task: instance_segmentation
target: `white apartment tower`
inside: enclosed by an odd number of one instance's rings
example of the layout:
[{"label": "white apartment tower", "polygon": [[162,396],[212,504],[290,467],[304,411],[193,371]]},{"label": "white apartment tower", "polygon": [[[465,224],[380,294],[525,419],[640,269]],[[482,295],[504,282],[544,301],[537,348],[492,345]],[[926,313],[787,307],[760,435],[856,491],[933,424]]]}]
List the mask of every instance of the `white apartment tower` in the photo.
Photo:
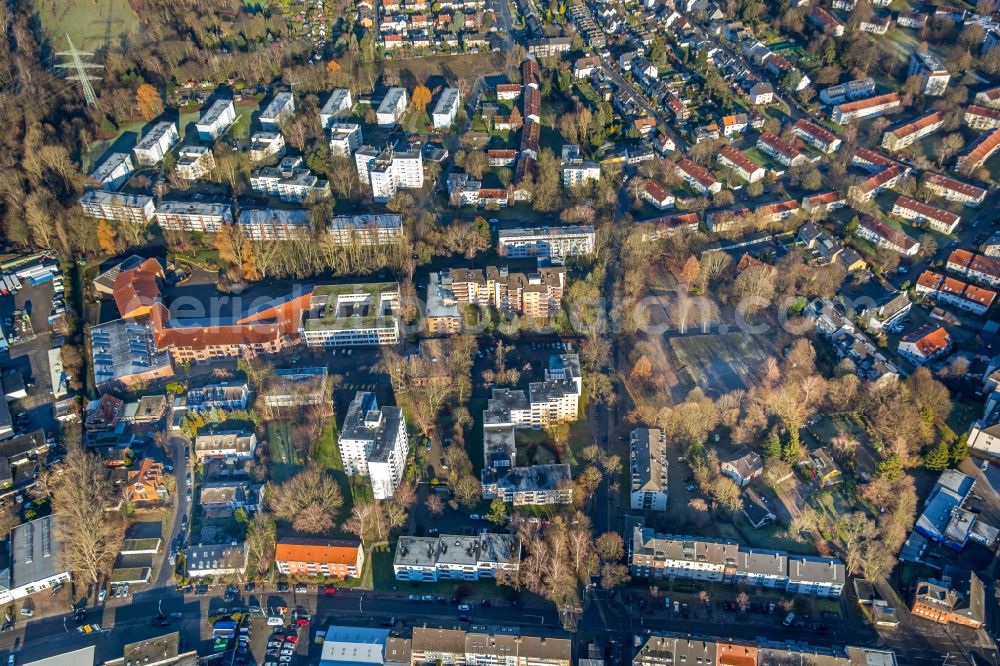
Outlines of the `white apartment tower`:
[{"label": "white apartment tower", "polygon": [[360,147],[354,155],[360,183],[371,186],[373,197],[376,202],[386,202],[394,196],[399,189],[418,189],[422,187],[424,178],[421,152],[419,149],[402,151],[390,149],[380,152],[368,145]]},{"label": "white apartment tower", "polygon": [[445,88],[440,97],[433,111],[432,115],[433,127],[440,129],[445,129],[451,126],[454,122],[460,107],[460,91],[456,88]]},{"label": "white apartment tower", "polygon": [[408,452],[408,439],[401,410],[397,407],[379,407],[375,394],[370,392],[357,392],[348,409],[339,443],[344,469],[350,475],[359,474],[369,477],[375,499],[387,499],[392,497],[402,478]]}]

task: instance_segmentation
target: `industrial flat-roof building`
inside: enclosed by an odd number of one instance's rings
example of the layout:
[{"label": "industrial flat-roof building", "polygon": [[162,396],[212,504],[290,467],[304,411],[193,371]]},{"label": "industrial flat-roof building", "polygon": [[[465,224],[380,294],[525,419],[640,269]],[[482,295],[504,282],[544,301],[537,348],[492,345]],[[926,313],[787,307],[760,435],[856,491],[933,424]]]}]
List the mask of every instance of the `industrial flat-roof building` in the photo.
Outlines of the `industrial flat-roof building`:
[{"label": "industrial flat-roof building", "polygon": [[58,517],[46,516],[17,526],[11,530],[9,541],[10,553],[10,564],[6,571],[0,573],[0,603],[6,604],[50,588],[58,584],[70,581],[70,574],[61,563],[62,553],[62,542],[57,535]]}]

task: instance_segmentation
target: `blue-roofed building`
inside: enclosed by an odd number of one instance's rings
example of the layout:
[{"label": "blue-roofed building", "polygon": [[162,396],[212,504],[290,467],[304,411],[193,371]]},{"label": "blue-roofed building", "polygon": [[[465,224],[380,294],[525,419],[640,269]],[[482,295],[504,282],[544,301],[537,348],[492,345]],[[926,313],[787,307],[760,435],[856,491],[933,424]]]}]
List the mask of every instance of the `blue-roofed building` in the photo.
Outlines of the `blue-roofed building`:
[{"label": "blue-roofed building", "polygon": [[932,541],[943,543],[954,550],[961,550],[969,538],[976,516],[962,508],[972,491],[975,484],[975,479],[956,470],[944,470],[926,502],[923,511],[916,523],[915,531]]}]

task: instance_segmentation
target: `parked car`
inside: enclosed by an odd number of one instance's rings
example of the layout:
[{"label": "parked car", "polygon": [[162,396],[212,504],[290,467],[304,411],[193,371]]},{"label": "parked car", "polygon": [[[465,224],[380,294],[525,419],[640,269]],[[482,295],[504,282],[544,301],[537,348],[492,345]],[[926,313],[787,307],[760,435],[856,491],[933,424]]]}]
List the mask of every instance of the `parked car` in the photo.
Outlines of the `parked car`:
[{"label": "parked car", "polygon": [[307,593],[308,591],[308,587],[304,584],[300,583],[295,585],[295,592],[298,593]]},{"label": "parked car", "polygon": [[103,588],[99,591],[98,597],[98,601],[102,603],[105,601],[107,594],[107,590]]}]

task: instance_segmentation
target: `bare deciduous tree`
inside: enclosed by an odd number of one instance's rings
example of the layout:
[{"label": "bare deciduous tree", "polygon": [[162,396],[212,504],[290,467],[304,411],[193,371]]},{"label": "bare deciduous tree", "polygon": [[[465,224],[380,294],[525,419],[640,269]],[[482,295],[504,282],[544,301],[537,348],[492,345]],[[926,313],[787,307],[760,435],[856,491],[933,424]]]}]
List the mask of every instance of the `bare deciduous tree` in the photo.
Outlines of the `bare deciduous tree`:
[{"label": "bare deciduous tree", "polygon": [[113,503],[113,491],[101,465],[95,456],[82,450],[69,451],[64,463],[49,480],[52,496],[53,513],[58,519],[56,533],[63,546],[62,553],[63,565],[95,584],[110,571],[124,541],[125,522],[120,515],[104,510]]}]

